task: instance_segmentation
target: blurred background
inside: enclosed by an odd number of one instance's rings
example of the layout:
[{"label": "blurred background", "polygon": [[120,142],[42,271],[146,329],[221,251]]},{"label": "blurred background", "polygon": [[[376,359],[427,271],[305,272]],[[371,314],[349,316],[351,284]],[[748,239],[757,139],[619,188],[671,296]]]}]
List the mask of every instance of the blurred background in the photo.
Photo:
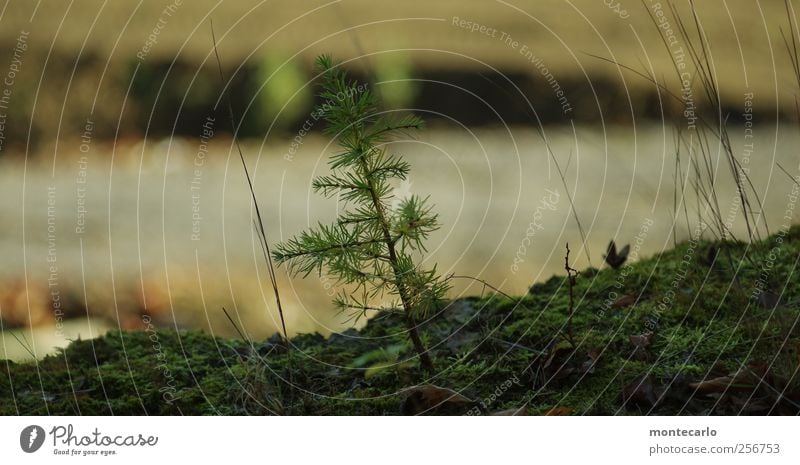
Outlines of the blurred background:
[{"label": "blurred background", "polygon": [[[687,224],[675,225],[675,198],[693,207],[697,200],[676,182],[676,173],[689,171],[688,158],[677,159],[676,129],[692,124],[683,102],[663,91],[689,89],[693,110],[727,117],[732,150],[747,169],[763,205],[758,221],[775,227],[781,224],[793,181],[776,167],[798,175],[796,108],[797,82],[787,46],[793,35],[793,7],[782,0],[698,2],[694,15],[687,1],[510,0],[376,2],[364,0],[318,1],[44,1],[3,3],[0,17],[0,358],[42,357],[70,339],[94,337],[111,328],[144,329],[144,318],[166,327],[198,328],[229,337],[235,331],[220,309],[225,306],[250,337],[263,338],[275,333],[277,316],[252,222],[254,213],[232,136],[235,128],[251,171],[271,243],[282,240],[319,221],[332,221],[340,205],[317,197],[309,187],[313,177],[327,172],[326,159],[336,148],[310,115],[316,103],[313,58],[329,52],[356,78],[374,87],[389,110],[412,111],[427,120],[427,129],[390,144],[390,150],[406,157],[413,167],[409,180],[394,187],[397,198],[412,194],[430,195],[444,226],[432,239],[424,261],[439,263],[441,272],[478,277],[509,293],[523,294],[531,284],[563,271],[564,243],[572,243],[574,267],[602,266],[602,255],[610,238],[622,245],[640,239],[639,255],[650,256],[687,237]],[[277,270],[290,332],[339,332],[349,324],[329,304],[337,284],[327,276],[294,279]],[[719,90],[719,105],[708,105],[679,25],[707,44],[709,69]],[[720,207],[734,232],[744,232],[735,184],[721,175],[716,185]],[[455,283],[452,297],[481,294],[483,287],[468,281]],[[229,95],[237,118],[233,124],[219,105],[223,90]],[[711,144],[714,170],[725,170],[724,151]],[[224,76],[220,79],[212,43],[212,20]]]}]

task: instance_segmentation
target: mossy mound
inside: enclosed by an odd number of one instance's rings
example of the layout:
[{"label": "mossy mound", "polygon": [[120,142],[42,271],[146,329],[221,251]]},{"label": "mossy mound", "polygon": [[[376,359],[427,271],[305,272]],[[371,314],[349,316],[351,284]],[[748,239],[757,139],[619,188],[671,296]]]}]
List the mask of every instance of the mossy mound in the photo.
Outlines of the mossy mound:
[{"label": "mossy mound", "polygon": [[429,379],[421,371],[405,336],[404,324],[398,315],[380,314],[359,331],[351,330],[325,338],[319,335],[301,335],[292,339],[293,351],[287,351],[276,338],[254,344],[215,338],[199,332],[176,332],[160,328],[145,332],[112,332],[99,339],[73,342],[68,348],[37,363],[0,362],[8,370],[0,379],[0,415],[214,414],[383,414],[417,413],[404,402],[413,385],[427,383],[450,389],[473,401],[428,405],[433,413],[487,413],[522,407],[526,413],[595,414],[798,414],[800,402],[800,281],[796,277],[800,254],[800,228],[794,227],[755,244],[701,241],[682,244],[668,252],[616,269],[584,270],[575,282],[575,313],[569,326],[569,290],[564,276],[534,285],[528,295],[515,298],[495,294],[452,302],[420,327],[436,363],[439,374]]}]

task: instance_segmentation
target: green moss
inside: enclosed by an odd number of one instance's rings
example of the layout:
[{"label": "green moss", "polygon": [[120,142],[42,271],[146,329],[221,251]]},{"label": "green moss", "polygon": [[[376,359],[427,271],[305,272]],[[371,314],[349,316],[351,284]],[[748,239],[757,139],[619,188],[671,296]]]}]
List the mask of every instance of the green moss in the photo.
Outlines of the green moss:
[{"label": "green moss", "polygon": [[[512,299],[497,295],[457,300],[423,325],[423,337],[433,353],[439,374],[432,382],[483,403],[488,412],[528,405],[530,413],[544,413],[556,406],[568,406],[573,414],[727,413],[710,400],[689,391],[687,383],[734,372],[744,364],[769,366],[776,386],[785,381],[787,392],[800,392],[794,378],[800,347],[800,280],[796,279],[796,262],[800,252],[800,228],[796,227],[751,246],[729,243],[679,244],[675,249],[618,269],[588,270],[579,275],[575,290],[577,308],[573,320],[576,348],[568,345],[563,335],[569,310],[566,280],[558,276],[533,286],[529,294]],[[321,414],[325,415],[400,414],[402,399],[400,391],[425,379],[406,342],[404,324],[397,314],[374,317],[361,331],[350,330],[326,339],[316,334],[295,336],[291,355],[275,338],[249,346],[246,342],[220,339],[195,331],[112,332],[98,339],[76,341],[63,351],[36,363],[0,362],[8,370],[0,379],[0,415],[85,414]],[[623,387],[648,373],[660,400],[655,406],[622,402]],[[753,292],[761,284],[781,295],[779,306],[768,305]],[[634,306],[610,309],[607,304],[625,293],[639,298]],[[638,351],[629,338],[645,333],[653,328],[651,345]],[[713,248],[719,249],[716,264],[707,261]],[[391,353],[386,360],[363,355]],[[772,263],[769,273],[763,273],[766,260]]]}]

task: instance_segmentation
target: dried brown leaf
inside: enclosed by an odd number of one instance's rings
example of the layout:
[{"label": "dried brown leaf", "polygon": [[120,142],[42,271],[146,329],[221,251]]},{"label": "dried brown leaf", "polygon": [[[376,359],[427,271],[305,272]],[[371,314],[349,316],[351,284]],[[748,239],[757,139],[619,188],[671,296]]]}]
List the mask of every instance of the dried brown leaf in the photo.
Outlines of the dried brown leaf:
[{"label": "dried brown leaf", "polygon": [[447,411],[473,405],[475,402],[457,392],[450,389],[428,384],[407,388],[400,392],[403,397],[401,408],[403,415],[416,415],[442,409]]},{"label": "dried brown leaf", "polygon": [[636,349],[643,350],[650,346],[652,342],[653,334],[652,332],[648,332],[638,335],[634,335],[629,337],[630,342],[634,345]]},{"label": "dried brown leaf", "polygon": [[581,365],[581,371],[585,373],[592,374],[599,359],[601,351],[596,348],[592,348],[587,351],[587,358]]},{"label": "dried brown leaf", "polygon": [[658,400],[658,396],[653,385],[653,380],[651,375],[642,375],[630,383],[623,387],[622,397],[624,404],[629,404],[649,408],[654,407]]},{"label": "dried brown leaf", "polygon": [[628,307],[636,303],[637,297],[634,295],[627,294],[619,297],[611,304],[611,308],[619,309]]},{"label": "dried brown leaf", "polygon": [[750,368],[746,367],[735,373],[720,377],[704,380],[699,382],[689,383],[689,387],[696,390],[699,393],[705,394],[718,393],[729,391],[751,391],[758,386],[760,379]]},{"label": "dried brown leaf", "polygon": [[571,408],[563,406],[557,406],[552,408],[543,415],[548,416],[567,416],[571,415],[573,410]]}]

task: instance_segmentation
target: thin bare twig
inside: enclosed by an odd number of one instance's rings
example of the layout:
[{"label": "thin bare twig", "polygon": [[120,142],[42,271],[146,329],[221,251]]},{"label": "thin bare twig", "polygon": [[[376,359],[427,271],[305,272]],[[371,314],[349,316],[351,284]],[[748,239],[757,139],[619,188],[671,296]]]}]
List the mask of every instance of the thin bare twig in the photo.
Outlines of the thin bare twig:
[{"label": "thin bare twig", "polygon": [[[276,302],[282,327],[283,337],[288,347],[289,341],[281,301],[277,284],[270,250],[259,205],[252,181],[237,135],[238,131],[238,127],[235,123],[235,119],[232,104],[228,93],[223,91],[233,132],[233,140],[238,152],[246,177],[255,210],[258,223],[258,232],[262,241],[264,258],[268,266],[268,271]],[[213,26],[213,21],[211,21],[211,29],[214,51],[216,58],[220,78],[223,84],[226,82],[222,68],[221,60],[218,52],[216,39]]]},{"label": "thin bare twig", "polygon": [[570,266],[569,261],[570,250],[568,242],[566,243],[565,270],[567,272],[567,276],[569,292],[569,312],[566,324],[566,336],[570,344],[573,348],[577,348],[573,332],[572,321],[574,313],[574,288],[579,272]]},{"label": "thin bare twig", "polygon": [[470,276],[464,275],[457,275],[451,274],[448,278],[461,279],[468,279],[473,281],[478,282],[500,294],[511,300],[518,300],[482,279]]},{"label": "thin bare twig", "polygon": [[783,173],[787,175],[794,184],[796,184],[800,185],[800,182],[785,169],[780,163],[776,163],[778,167]]},{"label": "thin bare twig", "polygon": [[252,347],[252,341],[248,338],[234,321],[228,312],[225,308],[226,307],[222,307],[222,310],[225,315],[233,327],[243,340],[247,341]]}]

